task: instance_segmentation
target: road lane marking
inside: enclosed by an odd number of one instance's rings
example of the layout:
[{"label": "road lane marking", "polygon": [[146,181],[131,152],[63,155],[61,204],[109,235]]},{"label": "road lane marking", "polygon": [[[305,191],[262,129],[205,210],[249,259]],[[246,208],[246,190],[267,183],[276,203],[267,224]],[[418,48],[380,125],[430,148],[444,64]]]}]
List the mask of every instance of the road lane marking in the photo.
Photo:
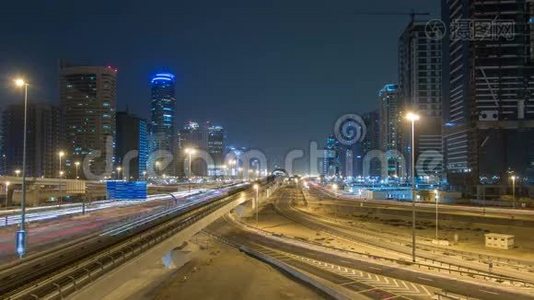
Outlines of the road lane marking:
[{"label": "road lane marking", "polygon": [[418,279],[427,281],[432,282],[433,282],[433,280],[428,278],[422,277],[417,277]]},{"label": "road lane marking", "polygon": [[479,291],[486,293],[495,295],[499,295],[499,293],[494,292],[480,289]]}]

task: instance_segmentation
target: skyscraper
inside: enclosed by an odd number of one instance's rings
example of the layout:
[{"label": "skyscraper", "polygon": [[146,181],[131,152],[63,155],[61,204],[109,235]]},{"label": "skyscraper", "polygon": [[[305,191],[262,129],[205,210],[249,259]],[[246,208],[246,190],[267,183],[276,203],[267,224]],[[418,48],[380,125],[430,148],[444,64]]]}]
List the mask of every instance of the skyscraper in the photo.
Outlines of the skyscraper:
[{"label": "skyscraper", "polygon": [[397,154],[401,152],[402,130],[402,121],[401,110],[402,108],[400,98],[398,85],[394,84],[386,84],[379,92],[379,104],[380,132],[380,146],[381,150],[386,152],[388,157],[388,175],[398,175],[401,171],[399,168],[403,165],[398,164],[399,158]]},{"label": "skyscraper", "polygon": [[[371,151],[376,150],[380,150],[380,127],[381,125],[380,118],[378,109],[364,114],[363,113],[362,118],[366,126],[366,135],[361,143],[358,148],[358,150],[356,153],[355,160],[357,163],[357,175],[363,175],[363,161],[365,156]],[[379,161],[376,159],[370,160],[370,167],[369,172],[370,176],[380,176],[380,170],[381,166]]]},{"label": "skyscraper", "polygon": [[208,152],[213,159],[214,165],[209,167],[208,171],[209,175],[223,175],[225,171],[221,168],[224,164],[225,135],[224,127],[216,125],[212,125],[208,123],[207,125],[208,135]]},{"label": "skyscraper", "polygon": [[[123,168],[123,174],[126,179],[144,179],[144,175],[146,170],[148,157],[149,153],[147,121],[126,112],[117,112],[116,118],[117,120],[117,132],[116,155],[117,164],[121,165]],[[131,158],[130,162],[125,166],[125,160]],[[137,151],[137,155],[132,157],[134,153],[131,151]]]},{"label": "skyscraper", "polygon": [[323,163],[323,169],[322,176],[340,176],[342,171],[341,168],[342,164],[341,159],[345,152],[342,152],[340,143],[337,140],[333,134],[327,138],[326,142],[325,153]]},{"label": "skyscraper", "polygon": [[92,154],[90,166],[91,172],[96,176],[109,176],[113,166],[113,148],[115,135],[116,83],[117,70],[109,66],[80,66],[61,64],[60,69],[60,99],[64,117],[65,143],[65,149],[67,156],[67,165],[75,161],[83,161],[88,154]]},{"label": "skyscraper", "polygon": [[[61,113],[58,107],[46,104],[29,104],[28,110],[27,151],[27,175],[31,177],[58,177],[59,173],[58,155],[57,154],[61,146]],[[24,105],[18,104],[9,106],[3,111],[2,120],[3,121],[1,134],[4,147],[2,155],[3,158],[5,154],[4,170],[6,175],[12,175],[15,170],[22,169],[23,139],[24,117]]]},{"label": "skyscraper", "polygon": [[[179,141],[178,162],[179,172],[181,175],[185,175],[184,163],[188,163],[185,161],[186,157],[185,149],[190,148],[207,151],[208,145],[208,133],[205,127],[201,127],[199,123],[192,121],[188,121],[179,131]],[[204,161],[196,160],[192,163],[192,167],[193,173],[197,176],[206,176],[208,173],[208,167]]]},{"label": "skyscraper", "polygon": [[[176,134],[175,125],[175,107],[176,103],[175,94],[175,76],[170,73],[158,73],[151,79],[151,120],[150,125],[151,151],[169,151],[174,157],[175,153]],[[173,164],[170,164],[166,170],[162,170],[165,174],[175,175],[175,169]]]},{"label": "skyscraper", "polygon": [[183,164],[185,157],[185,148],[192,148],[204,151],[213,159],[213,165],[206,165],[207,162],[195,161],[192,167],[196,176],[211,176],[220,175],[223,173],[222,166],[224,164],[225,132],[223,126],[213,125],[209,121],[201,125],[198,122],[190,121],[185,124],[183,128],[179,130],[178,138],[179,158],[179,165],[180,174],[183,174]]},{"label": "skyscraper", "polygon": [[520,176],[532,175],[534,167],[534,101],[532,93],[534,89],[534,4],[530,1],[522,0],[489,2],[478,0],[460,0],[458,1],[442,1],[442,17],[450,32],[446,37],[443,53],[443,73],[444,107],[443,111],[444,137],[447,176],[450,184],[456,187],[463,187],[465,191],[473,191],[476,185],[485,182],[507,184],[509,178],[506,171],[511,170]]},{"label": "skyscraper", "polygon": [[[432,156],[431,152],[443,154],[441,127],[442,129],[442,102],[441,91],[442,65],[441,56],[442,40],[429,38],[426,31],[427,21],[411,21],[405,29],[399,40],[399,88],[402,116],[408,111],[412,111],[421,115],[421,120],[417,125],[415,133],[415,154],[418,158],[423,152]],[[402,151],[409,164],[411,157],[409,146],[411,138],[411,133],[408,122],[402,120],[402,143],[403,147]],[[433,171],[437,176],[443,172],[441,162]],[[417,174],[421,176],[430,174]]]}]

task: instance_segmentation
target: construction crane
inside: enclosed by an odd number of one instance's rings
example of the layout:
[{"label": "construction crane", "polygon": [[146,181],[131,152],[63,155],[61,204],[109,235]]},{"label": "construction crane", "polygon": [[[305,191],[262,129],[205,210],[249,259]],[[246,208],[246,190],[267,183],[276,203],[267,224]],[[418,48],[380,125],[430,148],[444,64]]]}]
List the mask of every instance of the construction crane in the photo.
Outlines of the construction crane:
[{"label": "construction crane", "polygon": [[356,15],[363,15],[374,16],[372,15],[379,16],[410,16],[412,22],[414,21],[416,16],[428,16],[431,14],[428,12],[417,12],[413,10],[409,11],[411,12],[382,12],[378,11],[372,12],[364,12],[360,11],[356,12]]}]

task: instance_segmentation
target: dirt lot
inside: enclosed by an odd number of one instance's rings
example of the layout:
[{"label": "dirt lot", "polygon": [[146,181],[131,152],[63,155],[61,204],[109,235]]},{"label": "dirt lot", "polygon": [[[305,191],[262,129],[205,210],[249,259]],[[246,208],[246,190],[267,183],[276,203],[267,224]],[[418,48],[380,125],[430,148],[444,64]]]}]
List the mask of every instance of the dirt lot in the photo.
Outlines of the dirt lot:
[{"label": "dirt lot", "polygon": [[177,271],[157,288],[146,294],[144,298],[149,299],[260,299],[322,299],[314,291],[292,280],[272,267],[246,255],[233,248],[219,243],[203,235],[196,236],[192,241],[200,246],[200,250],[195,252],[192,260]]}]

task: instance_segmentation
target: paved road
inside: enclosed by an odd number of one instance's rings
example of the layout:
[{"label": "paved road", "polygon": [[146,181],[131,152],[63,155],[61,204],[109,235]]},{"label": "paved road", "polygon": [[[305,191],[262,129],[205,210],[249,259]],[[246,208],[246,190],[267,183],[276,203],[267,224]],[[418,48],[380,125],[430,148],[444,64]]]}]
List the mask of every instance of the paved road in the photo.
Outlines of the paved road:
[{"label": "paved road", "polygon": [[[190,192],[182,192],[174,194],[175,199],[169,195],[153,195],[146,201],[100,201],[87,207],[85,216],[81,214],[81,207],[71,206],[60,208],[53,206],[31,212],[27,215],[27,222],[28,238],[27,243],[28,255],[49,249],[62,242],[77,239],[127,221],[136,218],[152,214],[165,209],[176,202],[185,203],[190,195],[199,193],[199,190]],[[15,212],[9,216],[9,226],[5,227],[5,219],[0,216],[0,264],[12,261],[17,259],[14,238],[19,226],[13,226],[20,221],[19,215]]]}]

